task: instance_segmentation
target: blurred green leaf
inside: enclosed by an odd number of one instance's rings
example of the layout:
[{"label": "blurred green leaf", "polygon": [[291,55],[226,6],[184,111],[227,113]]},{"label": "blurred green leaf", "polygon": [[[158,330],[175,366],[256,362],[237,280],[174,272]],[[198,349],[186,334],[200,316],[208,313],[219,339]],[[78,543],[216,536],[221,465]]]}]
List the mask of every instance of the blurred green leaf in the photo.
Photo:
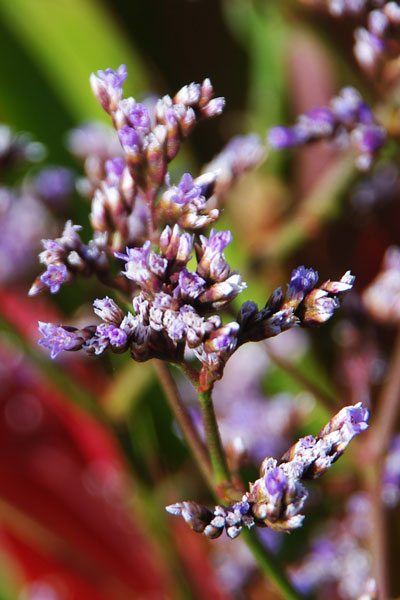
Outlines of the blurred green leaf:
[{"label": "blurred green leaf", "polygon": [[103,114],[89,90],[88,77],[92,71],[110,66],[115,67],[126,62],[130,75],[129,89],[143,90],[145,80],[141,66],[132,48],[111,16],[100,2],[89,0],[30,0],[0,0],[0,16],[4,23],[25,48],[69,112],[76,120],[100,118]]}]

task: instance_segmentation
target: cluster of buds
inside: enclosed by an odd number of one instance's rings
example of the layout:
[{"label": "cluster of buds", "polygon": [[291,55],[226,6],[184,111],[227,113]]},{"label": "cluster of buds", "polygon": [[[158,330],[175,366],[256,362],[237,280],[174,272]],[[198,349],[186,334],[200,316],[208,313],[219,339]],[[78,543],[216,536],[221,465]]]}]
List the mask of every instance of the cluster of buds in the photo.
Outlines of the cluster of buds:
[{"label": "cluster of buds", "polygon": [[352,495],[346,505],[346,510],[342,518],[330,520],[322,526],[317,537],[313,539],[309,551],[303,552],[299,561],[289,567],[290,578],[296,590],[302,595],[333,600],[339,598],[346,600],[375,600],[379,598],[377,584],[372,575],[372,559],[368,546],[368,538],[371,534],[370,501],[366,493],[361,492]]},{"label": "cluster of buds", "polygon": [[[119,331],[124,321],[123,344],[104,341],[104,325],[86,327],[84,336],[80,330],[46,324],[41,327],[41,344],[50,349],[53,357],[63,350],[81,349],[99,354],[108,348],[119,353],[129,349],[134,359],[140,361],[156,358],[177,362],[184,361],[186,351],[192,350],[201,363],[200,384],[203,389],[211,387],[215,381],[221,378],[225,364],[239,345],[268,338],[299,325],[310,326],[320,325],[330,318],[339,304],[337,295],[351,289],[354,278],[348,271],[339,281],[327,281],[317,287],[318,275],[314,270],[299,267],[293,271],[286,294],[279,288],[274,292],[264,308],[259,311],[255,302],[246,302],[241,308],[238,321],[223,324],[218,314],[212,314],[226,307],[245,287],[238,273],[232,272],[222,252],[231,239],[230,231],[211,232],[209,237],[201,236],[200,243],[195,246],[197,266],[195,271],[189,271],[187,267],[193,243],[193,236],[181,232],[176,224],[172,230],[168,225],[160,236],[160,254],[153,251],[149,240],[140,248],[127,249],[126,254],[117,253],[117,257],[126,262],[124,276],[142,290],[133,299],[134,313],[125,314],[109,299],[95,301],[95,313],[109,326]],[[98,306],[105,301],[104,310],[99,311]],[[53,287],[58,285],[58,279],[52,278]]]},{"label": "cluster of buds", "polygon": [[381,7],[370,11],[367,17],[367,23],[366,27],[360,27],[355,30],[355,42],[354,53],[360,65],[368,71],[373,72],[384,62],[385,58],[397,57],[399,52],[398,34],[400,23],[400,7],[398,3],[390,1],[391,2],[381,2]]},{"label": "cluster of buds", "polygon": [[208,203],[211,203],[214,189],[217,178],[217,172],[208,172],[194,179],[189,173],[185,173],[177,186],[169,186],[166,191],[162,194],[156,208],[157,221],[172,224],[176,223],[181,227],[189,231],[203,229],[217,220],[219,216],[219,210],[216,208],[210,208]]},{"label": "cluster of buds", "polygon": [[143,103],[138,103],[132,97],[123,99],[122,87],[127,75],[125,66],[121,65],[117,71],[110,69],[92,74],[91,79],[92,88],[104,110],[111,116],[125,154],[128,167],[133,179],[145,196],[148,202],[152,202],[160,186],[164,183],[168,164],[176,155],[180,149],[181,139],[189,135],[200,118],[211,118],[222,113],[225,103],[224,98],[214,98],[214,91],[209,79],[204,80],[201,84],[192,83],[183,87],[173,98],[166,96],[158,100],[152,111]]},{"label": "cluster of buds", "polygon": [[[44,250],[39,257],[47,270],[36,279],[30,291],[31,296],[47,288],[53,293],[79,273],[86,276],[94,274],[105,284],[126,292],[134,310],[126,314],[108,299],[95,301],[94,308],[103,323],[79,329],[46,323],[41,325],[41,343],[55,356],[62,350],[84,350],[98,355],[108,349],[116,352],[129,351],[135,360],[143,361],[154,357],[174,362],[184,362],[190,352],[200,361],[199,385],[202,390],[209,389],[222,375],[226,361],[240,344],[271,337],[296,325],[312,326],[321,324],[331,317],[338,304],[337,295],[350,289],[354,279],[349,272],[338,282],[326,282],[317,288],[318,274],[311,269],[298,268],[293,272],[286,294],[277,289],[261,311],[252,301],[243,305],[237,321],[223,324],[219,315],[246,286],[237,272],[232,271],[224,256],[224,250],[232,238],[230,231],[212,232],[205,236],[203,230],[219,217],[218,194],[226,191],[235,179],[261,161],[265,152],[257,137],[249,136],[234,139],[212,163],[212,169],[195,178],[186,172],[177,185],[172,185],[166,167],[179,150],[181,139],[187,136],[199,119],[212,117],[223,111],[224,99],[215,97],[210,81],[185,86],[172,98],[165,96],[151,106],[123,97],[122,86],[128,74],[123,65],[116,71],[108,69],[91,76],[92,87],[102,106],[110,115],[122,146],[122,155],[107,157],[109,146],[95,134],[80,151],[87,161],[98,144],[102,148],[96,166],[98,174],[89,179],[93,192],[91,221],[94,231],[93,240],[86,244],[81,241],[77,227],[68,222],[60,239],[43,241]],[[115,276],[113,264],[121,267],[121,260],[126,264],[122,275]],[[196,257],[196,266],[189,268],[193,251]],[[352,112],[362,113],[362,106],[357,105]],[[97,310],[102,301],[104,310]]]},{"label": "cluster of buds", "polygon": [[342,454],[351,440],[368,427],[369,411],[359,404],[342,408],[315,437],[311,435],[302,438],[286,452],[280,461],[267,457],[261,465],[260,476],[254,483],[250,483],[249,490],[240,501],[226,507],[217,505],[213,510],[193,502],[180,502],[167,507],[169,513],[183,518],[193,530],[211,538],[219,537],[225,530],[229,538],[236,538],[244,527],[268,527],[276,531],[288,532],[301,526],[304,518],[301,513],[308,494],[302,480],[314,479],[325,473]]},{"label": "cluster of buds", "polygon": [[53,240],[49,239],[42,240],[43,250],[39,255],[40,262],[45,265],[46,271],[36,278],[29,291],[30,296],[36,295],[48,288],[51,293],[57,293],[62,284],[70,281],[78,273],[88,276],[95,272],[100,278],[107,273],[109,267],[107,256],[105,252],[106,239],[104,235],[97,235],[87,244],[83,243],[79,234],[81,226],[75,225],[69,220],[65,226],[61,237]]},{"label": "cluster of buds", "polygon": [[351,145],[356,155],[356,165],[361,171],[369,168],[374,158],[386,140],[386,130],[377,123],[372,110],[363,100],[358,91],[351,87],[347,87],[342,89],[338,96],[333,98],[328,107],[321,107],[315,108],[303,115],[299,116],[295,125],[291,127],[278,126],[271,129],[268,135],[269,144],[276,149],[284,149],[321,140],[333,140],[341,146]]},{"label": "cluster of buds", "polygon": [[292,271],[291,278],[285,294],[281,288],[276,289],[271,295],[263,309],[259,310],[257,305],[251,301],[245,302],[241,307],[238,319],[240,326],[240,332],[238,338],[239,344],[251,341],[258,341],[272,337],[295,326],[299,325],[311,327],[320,325],[330,319],[339,305],[338,295],[348,291],[352,288],[355,278],[348,270],[339,281],[326,281],[317,287],[318,273],[314,270],[300,266]]},{"label": "cluster of buds", "polygon": [[365,25],[356,29],[354,35],[355,39],[354,54],[361,66],[370,73],[374,73],[379,66],[384,63],[386,58],[397,58],[399,53],[398,30],[400,23],[400,7],[398,2],[383,0],[316,0],[315,4],[324,5],[331,14],[336,17],[347,15],[359,17],[365,17]]}]

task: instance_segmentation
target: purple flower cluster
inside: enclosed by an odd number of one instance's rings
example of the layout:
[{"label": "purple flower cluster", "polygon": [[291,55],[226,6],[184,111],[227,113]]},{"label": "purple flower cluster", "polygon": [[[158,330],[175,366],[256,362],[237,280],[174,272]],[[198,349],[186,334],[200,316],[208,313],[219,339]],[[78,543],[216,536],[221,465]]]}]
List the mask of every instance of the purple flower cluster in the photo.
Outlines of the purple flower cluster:
[{"label": "purple flower cluster", "polygon": [[209,79],[205,79],[201,84],[192,83],[181,88],[173,98],[166,96],[157,101],[152,114],[145,104],[139,103],[132,97],[122,99],[122,85],[127,76],[125,67],[121,65],[116,73],[111,69],[99,71],[97,75],[92,74],[91,79],[92,88],[102,106],[111,116],[125,154],[132,178],[142,191],[148,201],[152,202],[160,186],[164,183],[168,164],[176,155],[180,149],[181,139],[188,136],[200,118],[211,118],[222,113],[225,103],[224,98],[214,98],[214,91]]},{"label": "purple flower cluster", "polygon": [[108,261],[105,252],[105,241],[104,236],[96,236],[87,245],[82,242],[79,233],[81,227],[68,221],[65,226],[61,237],[54,240],[48,239],[42,240],[43,250],[39,255],[40,262],[45,265],[46,269],[42,275],[38,276],[30,288],[29,295],[36,295],[47,288],[53,293],[57,293],[62,284],[71,280],[78,272],[88,276],[93,273],[100,274],[108,269]]},{"label": "purple flower cluster", "polygon": [[[209,389],[222,375],[226,361],[240,344],[271,337],[296,325],[318,325],[330,318],[338,304],[337,295],[350,289],[354,279],[348,272],[339,282],[326,282],[318,288],[316,271],[299,267],[293,272],[286,295],[278,288],[260,312],[254,303],[244,303],[237,320],[224,324],[218,313],[229,305],[245,287],[240,275],[231,269],[223,253],[232,238],[230,231],[212,231],[204,236],[204,229],[219,218],[218,197],[241,174],[258,164],[265,154],[257,137],[249,136],[234,139],[216,160],[211,170],[194,179],[190,173],[184,173],[177,185],[171,184],[167,166],[179,150],[181,142],[192,130],[198,120],[219,115],[224,106],[223,98],[215,98],[210,80],[184,86],[173,98],[166,96],[153,103],[138,103],[134,98],[123,98],[122,86],[128,74],[123,64],[117,71],[107,69],[91,76],[92,87],[102,106],[110,115],[122,146],[123,154],[108,156],[109,146],[95,136],[80,150],[76,139],[72,143],[86,160],[86,171],[92,196],[90,220],[94,231],[93,240],[85,245],[79,237],[79,227],[68,222],[61,237],[54,240],[44,240],[40,260],[47,269],[33,284],[30,294],[36,294],[46,288],[55,293],[79,273],[85,276],[95,274],[101,282],[128,293],[135,313],[115,316],[98,326],[89,326],[89,333],[68,329],[68,343],[63,329],[42,329],[42,344],[55,349],[52,353],[79,348],[99,354],[108,348],[115,352],[130,351],[133,358],[140,361],[155,357],[174,362],[185,362],[188,350],[201,362],[199,384],[201,389]],[[114,259],[126,262],[123,274],[115,277],[112,266]],[[193,252],[196,258],[195,268],[188,268]],[[96,158],[97,146],[102,150]]]},{"label": "purple flower cluster", "polygon": [[160,222],[169,223],[171,224],[176,223],[184,229],[191,231],[203,229],[214,222],[219,218],[219,209],[208,207],[208,201],[212,201],[213,192],[218,174],[212,172],[208,172],[194,179],[189,173],[185,173],[177,186],[169,186],[167,190],[163,193],[157,205],[157,212]]},{"label": "purple flower cluster", "polygon": [[399,48],[397,39],[400,23],[400,7],[398,2],[381,2],[381,7],[370,11],[367,18],[367,26],[357,28],[355,32],[355,40],[354,53],[360,65],[368,71],[373,72],[384,62],[384,59],[392,54],[396,58]]},{"label": "purple flower cluster", "polygon": [[167,511],[176,516],[181,516],[195,532],[199,532],[212,539],[220,536],[225,529],[228,537],[234,538],[238,536],[244,527],[266,526],[276,531],[290,531],[301,526],[304,518],[301,512],[308,495],[302,480],[318,477],[325,473],[341,455],[351,440],[368,427],[369,411],[360,404],[345,407],[334,416],[316,437],[310,435],[302,438],[288,450],[279,462],[271,457],[265,458],[261,466],[259,479],[250,484],[250,488],[241,501],[227,507],[217,506],[212,510],[193,502],[180,502],[167,507]]},{"label": "purple flower cluster", "polygon": [[367,495],[360,493],[352,496],[347,504],[345,515],[340,519],[331,520],[326,523],[318,536],[313,540],[311,547],[297,563],[289,568],[289,573],[293,584],[300,593],[330,600],[340,597],[346,600],[358,600],[362,598],[373,600],[377,598],[376,583],[372,576],[371,559],[370,553],[366,547],[366,542],[370,533],[370,502]]},{"label": "purple flower cluster", "polygon": [[386,138],[385,129],[378,124],[370,107],[365,103],[360,95],[354,88],[348,87],[342,89],[338,96],[332,99],[329,106],[316,108],[299,117],[295,125],[291,127],[284,127],[280,126],[272,128],[269,132],[268,137],[269,144],[276,149],[283,149],[321,140],[335,140],[341,144],[351,145],[356,155],[356,163],[358,168],[362,170],[368,169],[377,153],[384,143]]},{"label": "purple flower cluster", "polygon": [[362,16],[366,13],[366,26],[356,28],[354,35],[355,39],[354,54],[361,66],[372,74],[383,64],[386,58],[397,58],[399,50],[398,39],[398,34],[400,22],[400,7],[398,2],[383,0],[316,0],[316,4],[324,4],[333,16],[353,15]]}]

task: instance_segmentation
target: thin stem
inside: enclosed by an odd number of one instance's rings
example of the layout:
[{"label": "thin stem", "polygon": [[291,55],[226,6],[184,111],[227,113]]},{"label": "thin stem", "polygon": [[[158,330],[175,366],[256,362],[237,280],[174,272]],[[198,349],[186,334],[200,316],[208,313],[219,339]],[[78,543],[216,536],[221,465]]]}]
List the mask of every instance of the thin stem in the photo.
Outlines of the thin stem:
[{"label": "thin stem", "polygon": [[206,439],[206,443],[210,456],[213,471],[214,481],[217,486],[222,486],[229,484],[231,478],[228,467],[215,414],[214,409],[211,389],[198,393],[198,396],[203,418],[203,422]]},{"label": "thin stem", "polygon": [[163,388],[171,409],[181,429],[197,463],[204,477],[212,490],[214,482],[209,458],[205,447],[201,439],[183,402],[176,384],[170,372],[167,364],[154,358],[153,363],[160,382]]},{"label": "thin stem", "polygon": [[380,457],[376,462],[372,464],[369,472],[367,472],[366,485],[370,500],[370,515],[371,523],[370,527],[369,546],[372,557],[373,570],[380,600],[388,600],[390,596],[389,591],[387,564],[388,559],[387,542],[387,526],[384,508],[382,502],[382,480],[383,462]]},{"label": "thin stem", "polygon": [[301,595],[294,589],[277,559],[264,547],[254,531],[244,530],[242,536],[264,574],[270,579],[285,600],[304,600],[305,596]]}]

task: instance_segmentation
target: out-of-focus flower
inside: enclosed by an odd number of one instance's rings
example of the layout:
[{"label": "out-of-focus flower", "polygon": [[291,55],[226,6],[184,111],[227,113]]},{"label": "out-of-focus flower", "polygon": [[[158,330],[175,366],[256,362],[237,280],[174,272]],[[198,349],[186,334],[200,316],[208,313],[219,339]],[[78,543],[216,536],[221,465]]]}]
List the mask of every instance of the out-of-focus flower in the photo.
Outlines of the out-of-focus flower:
[{"label": "out-of-focus flower", "polygon": [[379,322],[390,324],[396,324],[400,322],[400,249],[397,247],[390,247],[385,254],[381,270],[375,279],[365,290],[362,296],[363,302],[369,313]]},{"label": "out-of-focus flower", "polygon": [[394,507],[399,503],[400,499],[400,434],[397,434],[392,440],[387,454],[385,460],[383,469],[382,496],[383,502],[389,507]]},{"label": "out-of-focus flower", "polygon": [[47,167],[40,170],[34,179],[34,190],[41,200],[51,208],[59,208],[65,205],[65,203],[72,193],[74,188],[74,179],[72,171],[69,169],[62,167],[52,166],[54,167]]},{"label": "out-of-focus flower", "polygon": [[339,597],[345,600],[373,600],[378,597],[375,582],[371,575],[372,569],[370,552],[365,548],[366,541],[370,533],[369,520],[369,514],[370,506],[368,497],[363,494],[356,494],[351,497],[347,505],[347,510],[343,520],[333,520],[325,524],[321,533],[314,539],[310,551],[294,566],[290,568],[290,575],[294,585],[300,593],[316,595],[317,599],[332,600]]},{"label": "out-of-focus flower", "polygon": [[37,251],[40,239],[44,234],[50,223],[49,215],[46,210],[33,196],[25,194],[18,195],[7,188],[0,188],[0,283],[4,284],[19,279],[29,273],[33,266],[33,256]]},{"label": "out-of-focus flower", "polygon": [[291,127],[273,127],[268,134],[269,144],[276,149],[284,149],[325,139],[336,141],[341,145],[351,146],[356,153],[356,164],[359,169],[366,170],[371,166],[373,160],[386,140],[386,133],[384,128],[378,124],[371,109],[363,100],[360,94],[353,88],[347,87],[342,89],[338,96],[331,100],[329,107],[321,107],[313,109],[298,118],[296,124]]}]

